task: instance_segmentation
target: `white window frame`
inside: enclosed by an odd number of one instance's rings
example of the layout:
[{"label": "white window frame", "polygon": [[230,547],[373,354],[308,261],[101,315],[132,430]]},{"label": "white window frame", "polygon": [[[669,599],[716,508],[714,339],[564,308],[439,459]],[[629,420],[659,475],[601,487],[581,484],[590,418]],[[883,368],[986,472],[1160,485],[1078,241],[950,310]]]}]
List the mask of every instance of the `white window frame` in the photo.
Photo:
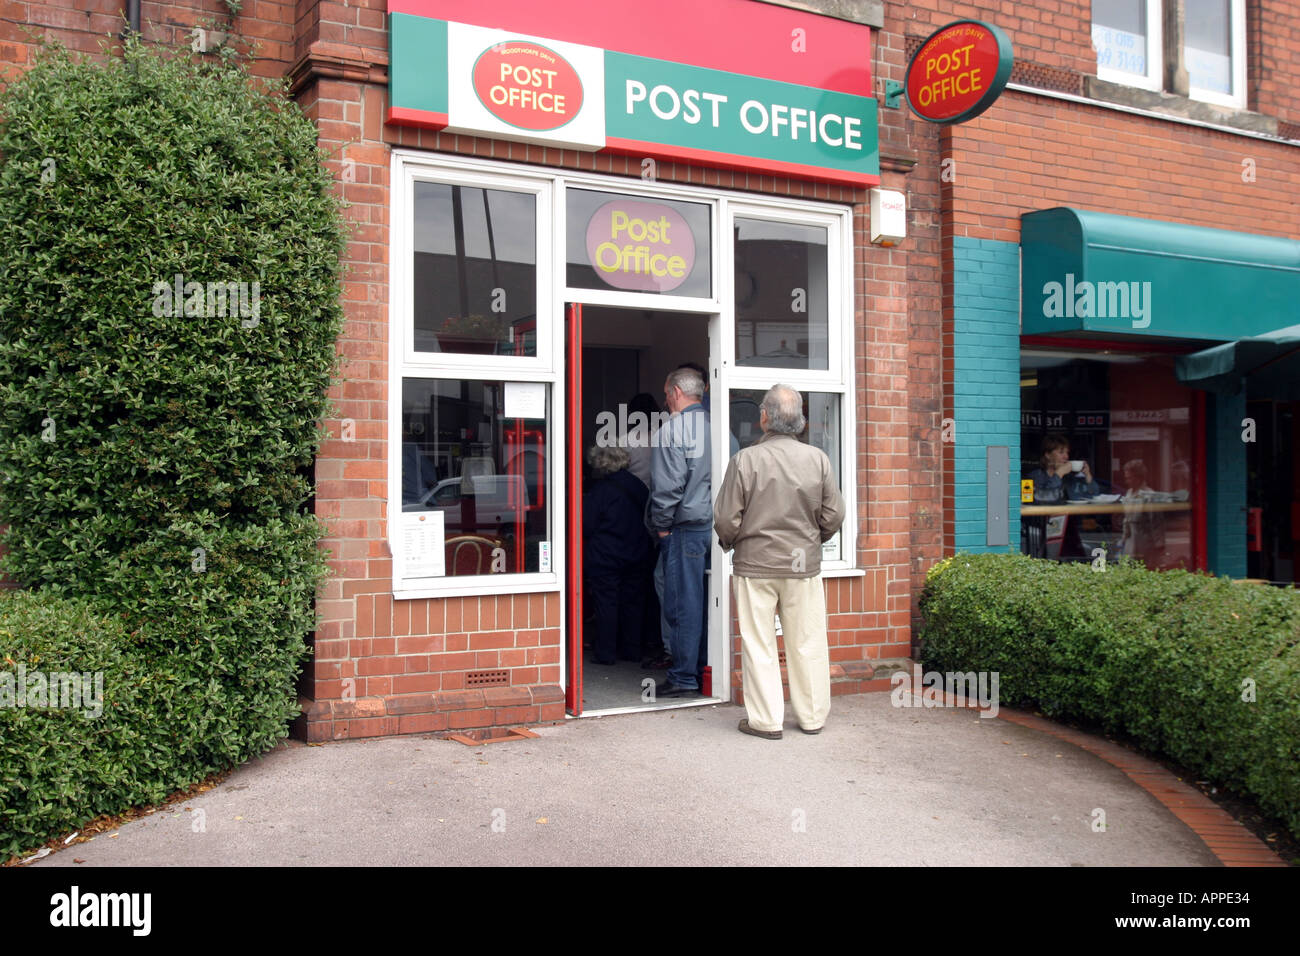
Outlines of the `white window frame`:
[{"label": "white window frame", "polygon": [[1246,93],[1246,25],[1245,0],[1229,0],[1229,16],[1231,36],[1230,51],[1231,62],[1230,67],[1231,71],[1233,94],[1226,94],[1189,85],[1189,98],[1231,108],[1243,109],[1247,108]]},{"label": "white window frame", "polygon": [[[638,181],[627,182],[603,178],[590,180],[579,175],[565,175],[558,183],[555,205],[557,265],[562,289],[561,302],[581,302],[585,304],[713,314],[721,308],[722,279],[719,266],[719,256],[713,254],[720,246],[720,202],[717,195],[705,196],[688,188]],[[572,189],[608,193],[611,198],[633,196],[683,201],[707,206],[710,211],[710,240],[711,291],[708,297],[681,296],[670,294],[643,293],[631,290],[581,288],[567,286],[567,190]]]},{"label": "white window frame", "polygon": [[[1163,14],[1161,0],[1139,0],[1146,5],[1147,39],[1146,72],[1145,76],[1096,64],[1096,74],[1098,78],[1107,81],[1159,92],[1163,87]],[[1091,28],[1095,25],[1090,19],[1089,24],[1091,37]]]},{"label": "white window frame", "polygon": [[[387,537],[393,560],[392,581],[394,598],[401,599],[477,594],[513,594],[557,590],[562,584],[562,523],[553,504],[548,504],[552,551],[552,571],[518,573],[409,578],[399,574],[400,525],[402,512],[401,435],[403,380],[411,378],[546,383],[549,390],[547,480],[551,489],[563,470],[551,448],[562,447],[564,440],[553,331],[557,323],[552,286],[554,267],[550,232],[554,183],[550,177],[510,173],[446,163],[443,158],[425,153],[394,150],[391,161],[389,350],[390,354],[388,443],[389,447]],[[531,193],[537,195],[536,238],[536,357],[415,352],[413,323],[414,185],[418,180]],[[558,500],[553,491],[547,501]]]},{"label": "white window frame", "polygon": [[[822,392],[840,395],[840,490],[846,505],[846,516],[840,532],[841,558],[821,562],[824,576],[856,571],[856,533],[857,501],[855,369],[853,340],[854,324],[852,285],[852,213],[849,208],[822,204],[764,201],[748,198],[725,203],[725,241],[721,253],[728,288],[724,321],[728,334],[724,336],[722,352],[723,373],[720,391],[728,398],[732,389],[756,389],[764,392],[778,380],[803,392]],[[741,366],[737,364],[735,343],[734,252],[732,240],[736,218],[761,220],[827,228],[827,270],[828,366],[826,370]]]},{"label": "white window frame", "polygon": [[[846,518],[841,531],[841,559],[821,564],[826,577],[862,574],[857,567],[857,437],[854,347],[852,209],[848,206],[724,193],[720,190],[643,181],[395,148],[391,156],[389,249],[390,261],[387,539],[393,556],[392,592],[395,599],[516,594],[565,590],[566,529],[560,504],[550,509],[552,572],[400,578],[401,453],[402,381],[409,378],[544,382],[549,388],[547,479],[552,503],[564,501],[567,457],[553,450],[565,448],[564,303],[570,301],[720,315],[723,324],[718,391],[725,396],[730,388],[767,389],[778,379],[801,390],[840,394],[841,491],[846,503]],[[537,197],[537,356],[531,357],[415,352],[413,346],[414,183],[419,180],[535,193]],[[706,298],[567,288],[565,189],[569,187],[704,203],[711,207],[712,295]],[[826,371],[736,367],[732,232],[736,216],[824,227],[828,229],[828,337],[830,357]]]}]

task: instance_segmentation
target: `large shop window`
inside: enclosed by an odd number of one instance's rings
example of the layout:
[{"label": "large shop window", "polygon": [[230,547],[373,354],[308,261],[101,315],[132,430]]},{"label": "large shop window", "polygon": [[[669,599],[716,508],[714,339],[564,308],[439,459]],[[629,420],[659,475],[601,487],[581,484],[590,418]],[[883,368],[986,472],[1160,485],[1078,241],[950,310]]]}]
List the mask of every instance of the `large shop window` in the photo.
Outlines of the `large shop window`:
[{"label": "large shop window", "polygon": [[854,556],[850,547],[856,527],[854,501],[862,479],[852,458],[853,410],[853,329],[850,288],[845,283],[851,245],[846,218],[806,214],[797,217],[737,204],[730,225],[733,256],[734,333],[730,338],[735,363],[728,377],[729,419],[733,452],[760,439],[759,407],[766,390],[778,381],[800,390],[807,427],[798,439],[823,450],[830,460],[837,484],[849,505],[849,516],[840,532],[823,545],[822,559],[829,568],[852,568]]},{"label": "large shop window", "polygon": [[824,370],[829,368],[828,268],[827,263],[828,229],[791,223],[736,218],[734,241],[736,314],[735,350],[737,366],[811,369]]},{"label": "large shop window", "polygon": [[402,402],[402,492],[403,544],[414,550],[405,557],[408,576],[458,576],[549,571],[550,497],[547,480],[549,387],[546,383],[444,379],[404,379]]},{"label": "large shop window", "polygon": [[415,182],[414,191],[413,333],[415,351],[530,356],[537,355],[536,311],[537,291],[536,235],[537,231],[536,195],[528,193],[433,182]]},{"label": "large shop window", "polygon": [[1103,354],[1084,357],[1062,352],[1024,350],[1021,357],[1022,477],[1033,482],[1033,503],[1021,503],[1022,551],[1039,557],[1093,562],[1102,554],[1112,561],[1122,554],[1139,559],[1149,568],[1193,568],[1193,524],[1205,519],[1194,511],[1196,474],[1193,467],[1192,392],[1176,380],[1173,357],[1135,354]]},{"label": "large shop window", "polygon": [[450,174],[407,163],[395,181],[393,279],[395,405],[389,434],[400,451],[392,465],[399,493],[389,513],[395,592],[519,590],[553,581],[551,545],[555,526],[552,435],[554,378],[551,368],[550,254],[547,230],[551,228],[549,183],[532,178],[496,175],[475,170]]}]

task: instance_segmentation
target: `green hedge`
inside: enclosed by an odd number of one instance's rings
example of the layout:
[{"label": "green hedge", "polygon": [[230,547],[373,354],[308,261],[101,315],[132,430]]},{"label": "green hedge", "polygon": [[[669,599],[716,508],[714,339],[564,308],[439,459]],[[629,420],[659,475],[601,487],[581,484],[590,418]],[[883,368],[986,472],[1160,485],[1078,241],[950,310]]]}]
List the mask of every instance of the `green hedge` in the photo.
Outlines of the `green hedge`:
[{"label": "green hedge", "polygon": [[[86,602],[27,592],[0,593],[0,643],[4,647],[0,671],[0,860],[36,846],[51,836],[76,827],[98,814],[119,812],[134,804],[158,799],[167,794],[155,764],[169,758],[162,744],[167,732],[166,714],[154,702],[173,693],[169,687],[160,691],[142,655],[135,654],[124,625],[112,616],[96,611]],[[58,672],[92,675],[79,700],[58,700],[79,706],[51,707],[52,701],[27,695],[29,679],[33,691]],[[23,679],[23,691],[15,691],[19,677]]]},{"label": "green hedge", "polygon": [[1001,704],[1038,707],[1048,716],[1085,719],[1132,737],[1219,784],[1250,795],[1300,836],[1300,592],[1240,584],[1223,578],[1178,571],[1151,571],[1125,561],[1098,571],[1087,564],[1060,564],[1009,554],[959,555],[932,567],[920,604],[923,616],[922,657],[927,669],[999,671]]},{"label": "green hedge", "polygon": [[[277,86],[254,80],[238,65],[151,49],[131,41],[121,56],[85,61],[52,47],[0,94],[0,524],[6,525],[2,570],[21,587],[90,601],[132,638],[120,666],[139,706],[146,708],[122,743],[98,731],[92,740],[122,765],[122,786],[83,802],[82,817],[181,787],[269,748],[296,713],[295,683],[315,621],[314,598],[325,571],[318,523],[308,512],[311,473],[342,323],[340,261],[344,240],[340,209],[321,161],[316,128]],[[49,728],[75,725],[26,715],[5,743],[0,779],[46,779],[29,773],[47,754]],[[6,815],[0,846],[68,824],[75,817],[34,811],[30,820]],[[96,756],[94,780],[108,772]],[[32,808],[52,795],[34,793]]]}]

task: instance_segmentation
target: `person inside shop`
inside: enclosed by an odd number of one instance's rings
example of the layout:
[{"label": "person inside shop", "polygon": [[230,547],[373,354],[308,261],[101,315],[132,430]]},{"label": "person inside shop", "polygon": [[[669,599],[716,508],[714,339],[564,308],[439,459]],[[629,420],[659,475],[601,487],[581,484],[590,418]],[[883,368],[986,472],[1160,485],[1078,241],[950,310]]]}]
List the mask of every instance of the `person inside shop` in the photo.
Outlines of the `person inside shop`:
[{"label": "person inside shop", "polygon": [[593,446],[586,457],[594,480],[583,501],[584,572],[589,613],[594,619],[593,661],[598,664],[613,665],[618,659],[641,660],[645,594],[652,560],[652,542],[645,529],[642,518],[649,492],[645,485],[628,470],[628,453],[623,448]]},{"label": "person inside shop", "polygon": [[658,403],[652,395],[642,392],[634,396],[627,404],[628,427],[619,437],[619,445],[627,451],[629,459],[628,469],[649,489],[651,470],[651,440],[660,409]]},{"label": "person inside shop", "polygon": [[1049,434],[1043,442],[1039,468],[1032,471],[1027,477],[1034,482],[1034,503],[1055,503],[1088,498],[1100,493],[1100,488],[1092,473],[1089,462],[1082,460],[1071,461],[1068,438],[1060,434]]},{"label": "person inside shop", "polygon": [[1140,459],[1131,459],[1123,465],[1123,474],[1126,490],[1123,497],[1124,515],[1119,550],[1124,555],[1140,558],[1150,567],[1158,567],[1163,561],[1165,542],[1163,516],[1146,506],[1153,491],[1147,481],[1148,475],[1145,463]]},{"label": "person inside shop", "polygon": [[[1063,434],[1048,434],[1043,441],[1040,467],[1031,471],[1028,476],[1033,482],[1035,504],[1064,504],[1068,501],[1089,498],[1101,492],[1087,461],[1070,459],[1069,441]],[[1089,557],[1080,538],[1080,515],[1069,515],[1067,519],[1059,557],[1079,559]]]}]

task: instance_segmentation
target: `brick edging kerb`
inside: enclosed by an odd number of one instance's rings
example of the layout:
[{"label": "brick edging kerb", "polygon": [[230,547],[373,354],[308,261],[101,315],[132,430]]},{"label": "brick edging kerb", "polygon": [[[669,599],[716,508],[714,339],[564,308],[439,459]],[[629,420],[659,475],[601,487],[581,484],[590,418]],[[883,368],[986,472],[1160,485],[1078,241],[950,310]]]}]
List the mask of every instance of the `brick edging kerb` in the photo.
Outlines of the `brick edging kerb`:
[{"label": "brick edging kerb", "polygon": [[1182,781],[1160,764],[1112,741],[1063,727],[1045,718],[1006,708],[1000,708],[997,717],[1030,729],[1045,733],[1084,749],[1114,766],[1149,793],[1198,836],[1225,866],[1287,866],[1286,862],[1242,824],[1198,790]]}]

